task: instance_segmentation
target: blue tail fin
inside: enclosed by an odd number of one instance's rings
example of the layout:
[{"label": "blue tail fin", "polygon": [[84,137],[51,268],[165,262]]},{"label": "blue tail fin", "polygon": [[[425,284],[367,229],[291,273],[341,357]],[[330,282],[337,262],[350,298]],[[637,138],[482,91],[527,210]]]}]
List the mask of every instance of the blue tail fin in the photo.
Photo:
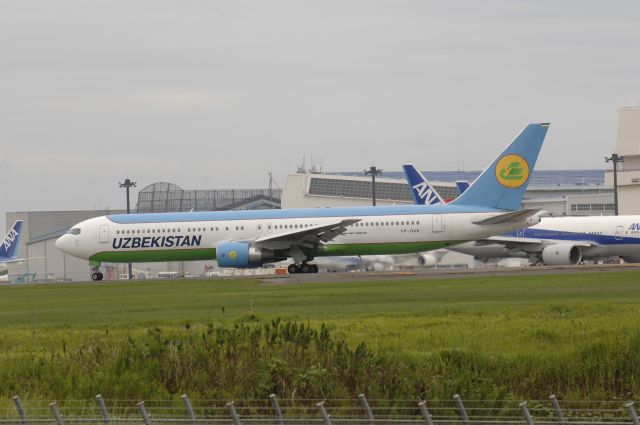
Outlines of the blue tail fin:
[{"label": "blue tail fin", "polygon": [[460,195],[464,193],[470,186],[470,184],[468,181],[464,180],[457,180],[455,183]]},{"label": "blue tail fin", "polygon": [[549,123],[529,124],[483,172],[464,193],[450,203],[456,205],[478,206],[506,210],[520,210],[522,200],[539,153],[549,126]]},{"label": "blue tail fin", "polygon": [[403,167],[407,181],[408,181],[414,201],[416,205],[428,205],[443,204],[444,202],[436,190],[432,187],[424,176],[417,170],[413,164],[404,164]]},{"label": "blue tail fin", "polygon": [[17,220],[11,229],[5,237],[0,246],[0,260],[8,260],[12,259],[16,257],[21,235],[21,229],[23,222],[22,220]]}]

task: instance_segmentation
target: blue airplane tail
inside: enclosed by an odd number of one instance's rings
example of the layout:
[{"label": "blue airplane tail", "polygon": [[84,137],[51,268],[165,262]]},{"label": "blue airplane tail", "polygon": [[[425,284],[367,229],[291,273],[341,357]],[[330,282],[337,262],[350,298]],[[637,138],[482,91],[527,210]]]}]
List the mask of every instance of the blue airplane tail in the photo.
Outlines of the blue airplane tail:
[{"label": "blue airplane tail", "polygon": [[459,194],[463,194],[470,186],[470,184],[468,181],[464,180],[457,180],[455,183],[458,190]]},{"label": "blue airplane tail", "polygon": [[0,246],[0,260],[10,260],[16,257],[21,235],[21,229],[23,221],[18,219],[5,237]]},{"label": "blue airplane tail", "polygon": [[434,188],[432,188],[428,181],[421,172],[417,170],[413,164],[403,164],[403,169],[407,180],[409,184],[415,205],[427,205],[444,204],[443,200]]},{"label": "blue airplane tail", "polygon": [[549,126],[548,122],[528,125],[482,173],[464,193],[449,204],[456,205],[478,206],[506,210],[519,210],[532,172]]}]

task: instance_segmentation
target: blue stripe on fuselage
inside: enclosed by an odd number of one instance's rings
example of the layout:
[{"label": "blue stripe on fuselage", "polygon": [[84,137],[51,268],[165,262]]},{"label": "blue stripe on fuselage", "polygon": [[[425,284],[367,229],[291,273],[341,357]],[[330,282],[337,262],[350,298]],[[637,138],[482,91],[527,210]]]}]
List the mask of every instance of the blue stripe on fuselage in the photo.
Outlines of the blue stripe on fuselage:
[{"label": "blue stripe on fuselage", "polygon": [[504,233],[502,236],[519,238],[517,237],[528,238],[567,241],[572,241],[591,242],[600,245],[613,245],[636,244],[640,244],[640,237],[624,237],[620,238],[613,235],[595,234],[543,229],[539,228],[526,228]]},{"label": "blue stripe on fuselage", "polygon": [[426,206],[422,205],[405,205],[403,206],[355,207],[339,208],[322,208],[255,210],[214,211],[200,212],[153,213],[108,215],[107,218],[113,222],[123,224],[205,221],[279,219],[366,216],[406,215],[419,214],[481,213],[498,212],[508,212],[506,211],[482,207],[443,205]]}]

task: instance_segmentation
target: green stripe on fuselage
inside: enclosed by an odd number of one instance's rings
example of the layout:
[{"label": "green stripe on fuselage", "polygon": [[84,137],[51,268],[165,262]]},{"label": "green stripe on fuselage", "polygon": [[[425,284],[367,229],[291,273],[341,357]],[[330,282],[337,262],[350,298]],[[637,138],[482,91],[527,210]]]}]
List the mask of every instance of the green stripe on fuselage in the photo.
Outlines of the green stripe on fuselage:
[{"label": "green stripe on fuselage", "polygon": [[185,261],[211,260],[215,259],[216,252],[215,248],[200,248],[196,249],[174,249],[152,250],[121,251],[101,252],[96,254],[89,259],[92,261],[109,262],[116,263],[139,262]]},{"label": "green stripe on fuselage", "polygon": [[[100,252],[91,257],[90,261],[118,263],[135,262],[189,261],[212,260],[216,259],[216,248],[198,248],[196,249],[179,249],[120,251]],[[327,244],[324,249],[314,254],[318,256],[370,255],[383,255],[406,254],[438,249],[459,243],[454,241],[439,241],[435,242],[408,242],[386,243],[356,244]]]},{"label": "green stripe on fuselage", "polygon": [[430,242],[407,242],[385,243],[353,244],[332,244],[326,245],[324,249],[316,255],[320,256],[338,256],[361,255],[384,255],[407,254],[433,250],[461,243],[461,241],[434,241]]}]

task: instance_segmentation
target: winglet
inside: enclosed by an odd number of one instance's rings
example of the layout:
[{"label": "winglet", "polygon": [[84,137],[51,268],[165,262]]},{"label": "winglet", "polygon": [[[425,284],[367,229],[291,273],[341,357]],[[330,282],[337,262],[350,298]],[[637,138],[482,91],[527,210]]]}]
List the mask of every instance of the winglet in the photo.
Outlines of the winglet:
[{"label": "winglet", "polygon": [[0,260],[10,260],[16,257],[21,235],[21,229],[23,222],[22,220],[17,220],[12,227],[3,240],[0,246]]},{"label": "winglet", "polygon": [[416,168],[413,164],[403,164],[403,169],[416,205],[429,205],[444,204],[443,200],[434,188],[430,184],[424,175],[419,171]]},{"label": "winglet", "polygon": [[456,205],[478,206],[506,210],[520,210],[521,203],[549,126],[548,123],[529,124],[483,172],[464,193],[450,203]]}]

